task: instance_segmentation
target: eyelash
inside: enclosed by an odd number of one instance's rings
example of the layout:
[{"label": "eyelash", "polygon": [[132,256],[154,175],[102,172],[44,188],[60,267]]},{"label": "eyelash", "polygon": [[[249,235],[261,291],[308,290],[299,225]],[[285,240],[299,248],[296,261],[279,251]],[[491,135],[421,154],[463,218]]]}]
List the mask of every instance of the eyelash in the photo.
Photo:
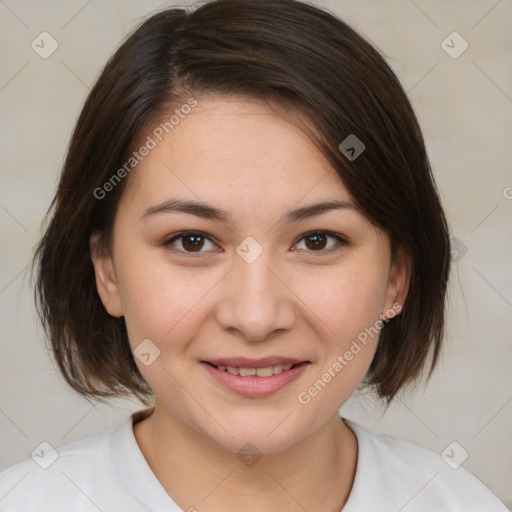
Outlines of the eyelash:
[{"label": "eyelash", "polygon": [[[210,237],[203,232],[199,231],[183,231],[173,235],[162,244],[171,251],[175,253],[185,254],[189,257],[200,257],[201,253],[207,252],[209,251],[199,251],[195,252],[178,249],[172,246],[173,242],[182,238],[186,238],[188,236],[200,236],[205,238],[216,245],[217,245]],[[312,250],[308,250],[306,251],[312,254],[319,253],[319,255],[326,254],[324,253],[330,254],[332,251],[337,250],[344,246],[348,245],[347,240],[342,236],[340,234],[322,230],[315,230],[306,233],[300,237],[298,241],[293,245],[296,245],[304,239],[314,235],[325,235],[335,239],[339,242],[334,246],[329,248],[316,251]]]}]

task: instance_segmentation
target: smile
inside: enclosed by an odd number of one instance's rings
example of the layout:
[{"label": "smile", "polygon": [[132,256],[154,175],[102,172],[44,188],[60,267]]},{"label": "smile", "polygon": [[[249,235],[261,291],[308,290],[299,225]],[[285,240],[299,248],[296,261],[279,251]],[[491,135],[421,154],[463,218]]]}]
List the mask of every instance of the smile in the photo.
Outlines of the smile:
[{"label": "smile", "polygon": [[297,365],[286,364],[288,365],[280,365],[270,366],[259,368],[240,367],[220,365],[215,367],[220,371],[225,371],[233,375],[239,375],[243,377],[255,376],[263,378],[267,378],[279,374],[292,368]]},{"label": "smile", "polygon": [[[274,361],[260,360],[251,364],[248,360],[234,360],[214,361],[200,361],[201,365],[216,383],[240,395],[253,398],[266,396],[277,392],[295,381],[306,369],[311,363],[307,361],[275,361],[277,364],[268,364]],[[222,364],[227,362],[231,364]]]}]

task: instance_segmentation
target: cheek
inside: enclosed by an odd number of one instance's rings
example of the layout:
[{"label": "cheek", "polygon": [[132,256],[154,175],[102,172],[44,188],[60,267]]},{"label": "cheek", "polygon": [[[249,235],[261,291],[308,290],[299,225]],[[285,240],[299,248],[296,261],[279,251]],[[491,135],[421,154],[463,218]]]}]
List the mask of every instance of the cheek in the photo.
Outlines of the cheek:
[{"label": "cheek", "polygon": [[313,404],[320,411],[331,412],[333,405],[338,408],[351,396],[366,374],[375,354],[382,324],[380,320],[385,296],[386,280],[379,271],[373,272],[368,268],[346,272],[339,272],[331,278],[316,281],[322,286],[311,287],[311,275],[304,282],[304,293],[301,297],[314,313],[310,317],[318,336],[318,359],[313,377],[297,398],[301,405]]},{"label": "cheek", "polygon": [[[185,375],[193,375],[196,363],[187,351],[207,318],[208,298],[213,297],[212,290],[217,279],[199,275],[192,272],[184,273],[170,267],[160,267],[155,264],[146,266],[137,273],[132,271],[131,278],[126,279],[123,294],[123,304],[129,341],[134,355],[134,360],[144,378],[155,392],[161,396],[173,396],[168,405],[176,409],[182,408],[186,409],[186,397],[182,396],[182,389],[179,383]],[[150,352],[150,357],[145,362],[142,356]],[[129,273],[129,267],[124,270]]]},{"label": "cheek", "polygon": [[131,345],[135,347],[144,339],[149,338],[167,351],[176,352],[189,339],[200,324],[208,298],[214,291],[215,285],[222,277],[224,272],[219,269],[197,268],[188,268],[170,264],[166,259],[164,251],[154,250],[150,251],[133,251],[120,263],[118,277],[121,284],[120,289],[122,304]]},{"label": "cheek", "polygon": [[325,328],[329,336],[336,336],[340,340],[346,340],[347,336],[356,336],[364,328],[374,324],[383,311],[386,293],[386,275],[384,270],[370,265],[365,265],[361,263],[357,265],[348,265],[321,273],[306,272],[294,281],[301,301],[308,306]]}]

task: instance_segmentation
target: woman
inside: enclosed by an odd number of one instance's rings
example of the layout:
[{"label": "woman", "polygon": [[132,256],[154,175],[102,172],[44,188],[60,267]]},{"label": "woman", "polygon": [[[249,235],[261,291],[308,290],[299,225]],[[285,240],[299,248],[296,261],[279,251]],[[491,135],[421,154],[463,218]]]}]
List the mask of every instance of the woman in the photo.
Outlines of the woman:
[{"label": "woman", "polygon": [[133,393],[148,407],[128,418],[120,427],[17,464],[0,475],[1,505],[18,510],[287,511],[501,511],[506,509],[486,487],[462,468],[452,469],[437,454],[387,436],[373,436],[355,423],[338,416],[338,409],[360,385],[371,387],[387,404],[429,364],[432,372],[441,349],[450,248],[447,227],[415,115],[398,80],[377,51],[342,21],[319,9],[293,0],[216,0],[190,12],[173,8],[150,17],[128,38],[111,58],[87,99],[74,131],[45,234],[36,253],[38,306],[60,369],[70,385],[85,396],[101,400]]}]

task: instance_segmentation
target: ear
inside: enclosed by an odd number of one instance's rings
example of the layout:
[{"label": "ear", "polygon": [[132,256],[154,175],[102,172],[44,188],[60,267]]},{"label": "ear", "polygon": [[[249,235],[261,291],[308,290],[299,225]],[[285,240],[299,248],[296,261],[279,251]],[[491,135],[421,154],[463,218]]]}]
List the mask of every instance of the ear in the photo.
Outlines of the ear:
[{"label": "ear", "polygon": [[118,317],[123,316],[123,312],[118,288],[112,259],[110,255],[100,242],[100,233],[96,232],[91,234],[89,242],[91,257],[95,273],[95,280],[98,293],[107,312],[114,317]]},{"label": "ear", "polygon": [[405,302],[408,293],[410,282],[412,267],[411,258],[402,249],[398,249],[392,259],[386,295],[385,306],[383,316],[385,320],[393,317],[399,314]]}]

